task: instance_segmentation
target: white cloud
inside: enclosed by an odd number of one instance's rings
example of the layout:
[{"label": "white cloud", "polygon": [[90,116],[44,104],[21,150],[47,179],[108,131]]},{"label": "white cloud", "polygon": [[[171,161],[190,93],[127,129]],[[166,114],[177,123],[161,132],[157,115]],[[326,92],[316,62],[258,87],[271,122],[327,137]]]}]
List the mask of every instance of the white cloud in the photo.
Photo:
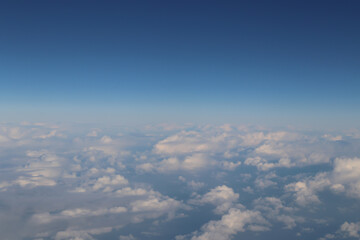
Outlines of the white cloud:
[{"label": "white cloud", "polygon": [[123,236],[119,236],[119,240],[136,240],[136,239],[133,235],[129,234],[131,235]]},{"label": "white cloud", "polygon": [[205,183],[201,182],[197,182],[193,180],[192,180],[187,183],[189,187],[190,186],[192,189],[196,190],[201,188],[205,186]]},{"label": "white cloud", "polygon": [[296,202],[300,205],[304,206],[311,203],[320,203],[320,201],[317,195],[317,192],[322,190],[327,187],[330,186],[331,183],[327,173],[319,173],[321,174],[317,174],[312,180],[311,178],[303,181],[300,181],[286,185],[285,188],[288,191],[296,192],[295,193]]},{"label": "white cloud", "polygon": [[[48,239],[97,239],[96,232],[106,227],[114,229],[113,222],[125,226],[130,223],[141,234],[158,231],[161,236],[165,221],[185,216],[186,211],[195,210],[188,215],[201,214],[209,209],[205,204],[209,204],[218,216],[206,213],[198,218],[207,223],[201,229],[181,238],[206,239],[234,239],[243,231],[255,231],[263,238],[272,225],[298,231],[304,237],[313,233],[305,230],[309,222],[295,214],[300,214],[293,202],[287,202],[293,198],[300,206],[323,202],[320,192],[328,189],[331,193],[360,198],[360,159],[353,156],[359,156],[359,141],[341,133],[330,137],[315,133],[295,133],[256,128],[241,128],[229,125],[218,127],[211,126],[195,127],[174,133],[177,128],[170,127],[165,131],[159,128],[144,131],[137,129],[108,129],[106,135],[99,129],[80,127],[73,131],[71,126],[52,128],[48,125],[36,126],[32,124],[4,127],[0,123],[0,154],[1,162],[0,187],[2,194],[2,210],[0,214],[0,235],[5,239],[41,238]],[[359,235],[358,223],[346,222],[337,233],[325,235],[326,239]],[[235,191],[240,191],[245,204],[250,204],[253,208],[246,207],[239,203],[240,196]],[[350,206],[343,206],[339,201],[339,209],[348,214]],[[339,221],[353,219],[351,214],[347,216],[339,214]],[[316,224],[324,224],[313,219],[313,232],[317,231]],[[284,169],[278,171],[277,168],[288,168],[297,167],[290,173]],[[131,234],[118,239],[134,239]],[[322,164],[312,168],[302,168],[313,164]],[[315,213],[321,208],[311,208]],[[136,224],[148,219],[145,224]],[[16,232],[13,226],[20,226]],[[59,138],[66,135],[72,138]],[[273,231],[282,231],[278,227]],[[120,130],[123,135],[116,135]],[[180,174],[179,178],[183,185],[176,178]]]},{"label": "white cloud", "polygon": [[155,168],[153,164],[151,163],[142,163],[144,164],[140,164],[136,166],[136,170],[142,172],[150,172],[154,170]]},{"label": "white cloud", "polygon": [[319,238],[319,240],[338,239],[353,238],[360,239],[360,222],[351,222],[345,221],[335,233],[331,234],[327,234],[323,237]]},{"label": "white cloud", "polygon": [[270,187],[275,186],[278,184],[274,181],[271,180],[277,178],[277,175],[274,173],[269,173],[264,176],[260,176],[256,178],[255,182],[254,182],[256,187],[262,189],[263,189]]},{"label": "white cloud", "polygon": [[360,198],[360,158],[338,158],[334,160],[333,180],[334,184],[338,184],[347,185],[347,189],[349,194],[354,196]]},{"label": "white cloud", "polygon": [[100,216],[108,214],[117,214],[127,212],[127,208],[121,206],[119,207],[104,208],[96,209],[92,209],[78,208],[74,209],[64,210],[59,213],[57,213],[53,214],[48,212],[42,213],[40,213],[33,215],[32,220],[36,223],[41,224],[45,224],[49,223],[53,221],[60,220],[76,218],[81,218],[95,216]]},{"label": "white cloud", "polygon": [[108,136],[104,136],[100,139],[101,143],[106,144],[108,144],[112,142],[113,141],[111,137]]},{"label": "white cloud", "polygon": [[82,230],[78,230],[68,229],[65,231],[61,231],[56,234],[55,239],[56,240],[94,240],[93,236],[91,235],[97,235],[107,233],[112,231],[112,228],[110,227],[103,227],[105,228],[101,228]]},{"label": "white cloud", "polygon": [[109,191],[113,190],[112,187],[122,185],[127,185],[129,181],[122,176],[120,175],[115,175],[113,176],[104,176],[97,179],[93,186],[93,190],[97,190],[102,189],[105,191]]},{"label": "white cloud", "polygon": [[340,230],[348,236],[351,237],[360,238],[360,234],[359,236],[360,230],[360,222],[353,223],[351,222],[345,222],[345,223],[341,225]]},{"label": "white cloud", "polygon": [[297,203],[301,205],[306,205],[310,203],[320,203],[317,193],[327,188],[331,189],[335,193],[341,193],[345,191],[348,195],[353,197],[360,198],[360,158],[337,158],[334,162],[334,167],[333,171],[324,173],[318,173],[315,177],[307,179],[286,185],[285,188],[288,191],[294,192]]},{"label": "white cloud", "polygon": [[156,153],[161,154],[173,155],[174,154],[186,154],[195,152],[199,152],[206,151],[210,149],[210,144],[199,132],[191,131],[189,132],[183,131],[175,135],[169,137],[161,141],[155,145],[154,150]]},{"label": "white cloud", "polygon": [[129,187],[125,187],[125,188],[120,189],[116,191],[116,196],[120,197],[137,196],[143,196],[150,193],[150,194],[154,194],[154,192],[152,191],[149,192],[148,190],[141,188],[137,188],[133,189]]},{"label": "white cloud", "polygon": [[331,141],[339,141],[343,140],[342,136],[340,135],[334,136],[327,134],[326,134],[322,136],[324,138]]},{"label": "white cloud", "polygon": [[212,189],[207,193],[198,199],[194,200],[193,203],[202,204],[208,203],[212,204],[216,206],[215,213],[219,214],[223,214],[224,213],[230,208],[234,205],[234,203],[238,201],[239,195],[240,194],[234,193],[233,189],[228,187],[224,185],[220,186],[219,186]]},{"label": "white cloud", "polygon": [[[185,159],[181,160],[176,157],[173,157],[162,160],[158,165],[157,169],[161,172],[165,172],[181,170],[192,171],[208,168],[210,166],[215,164],[213,160],[208,156],[204,154],[200,153],[198,153],[186,157]],[[150,166],[145,166],[142,164],[140,168],[142,169],[146,169],[146,167],[151,168]]]},{"label": "white cloud", "polygon": [[157,218],[163,215],[167,215],[168,220],[172,219],[176,216],[176,212],[180,209],[189,210],[189,206],[186,205],[181,202],[169,197],[164,196],[159,193],[152,191],[146,199],[138,200],[131,202],[129,207],[132,213],[136,213],[132,217],[132,221],[135,223],[141,222],[145,219],[150,218]]},{"label": "white cloud", "polygon": [[247,230],[254,231],[265,231],[269,230],[268,226],[268,222],[261,216],[260,212],[247,210],[242,210],[235,208],[231,208],[227,214],[223,215],[221,219],[217,221],[211,221],[203,226],[202,227],[200,232],[195,232],[191,240],[228,240],[238,233],[243,232]]},{"label": "white cloud", "polygon": [[33,136],[34,139],[45,139],[53,137],[65,137],[65,135],[61,133],[60,133],[56,130],[51,130],[50,132],[43,134],[41,134]]},{"label": "white cloud", "polygon": [[254,201],[255,206],[255,210],[262,212],[264,216],[265,215],[267,219],[271,219],[272,221],[276,221],[280,222],[284,224],[286,229],[291,229],[295,227],[297,222],[302,221],[303,221],[303,219],[298,217],[292,216],[292,213],[296,210],[293,208],[284,206],[284,205],[283,201],[278,198],[274,197],[267,197],[263,198],[259,198]]},{"label": "white cloud", "polygon": [[45,150],[39,151],[29,151],[25,154],[28,158],[27,164],[18,168],[17,172],[23,174],[16,179],[10,182],[5,182],[0,184],[0,189],[2,184],[3,187],[8,187],[12,185],[18,185],[22,187],[27,187],[50,186],[54,186],[57,184],[56,180],[62,177],[64,171],[63,166],[65,161],[64,159],[52,153]]},{"label": "white cloud", "polygon": [[206,167],[207,166],[212,162],[206,155],[202,154],[195,154],[185,158],[185,159],[182,164],[182,168],[186,169],[187,170],[193,170]]},{"label": "white cloud", "polygon": [[242,162],[240,161],[236,162],[224,161],[222,162],[222,166],[225,170],[229,170],[232,171],[236,169],[236,168],[242,164]]},{"label": "white cloud", "polygon": [[147,199],[143,200],[138,200],[134,202],[131,203],[131,211],[136,212],[146,212],[151,211],[166,212],[166,211],[175,209],[179,207],[180,207],[181,203],[171,198],[161,199],[155,196],[152,196]]}]

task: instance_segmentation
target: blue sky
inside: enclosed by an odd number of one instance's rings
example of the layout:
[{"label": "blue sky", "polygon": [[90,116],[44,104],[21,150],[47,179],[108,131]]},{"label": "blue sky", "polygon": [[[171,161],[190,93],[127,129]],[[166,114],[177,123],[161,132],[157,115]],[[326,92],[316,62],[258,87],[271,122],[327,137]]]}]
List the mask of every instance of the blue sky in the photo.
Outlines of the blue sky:
[{"label": "blue sky", "polygon": [[0,5],[0,240],[228,240],[241,239],[264,240],[281,239],[312,240],[349,240],[360,239],[360,68],[360,1],[206,1],[194,0],[164,1],[22,0],[1,0]]},{"label": "blue sky", "polygon": [[2,121],[41,120],[93,121],[100,122],[110,118],[114,121],[195,122],[210,121],[297,124],[305,123],[310,126],[328,125],[335,127],[347,126],[356,127],[359,121],[358,107],[360,102],[359,92],[360,86],[360,46],[359,16],[360,4],[356,1],[240,1],[27,1],[2,1],[0,5],[0,101]]}]

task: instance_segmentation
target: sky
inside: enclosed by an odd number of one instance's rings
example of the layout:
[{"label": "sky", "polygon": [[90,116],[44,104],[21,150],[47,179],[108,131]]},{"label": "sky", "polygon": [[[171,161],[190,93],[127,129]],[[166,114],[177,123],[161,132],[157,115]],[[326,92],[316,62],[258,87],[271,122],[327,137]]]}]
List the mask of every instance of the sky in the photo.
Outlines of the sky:
[{"label": "sky", "polygon": [[360,240],[360,66],[360,2],[323,0],[301,1],[231,1],[169,0],[165,1],[21,0],[1,0],[0,5],[0,240],[288,240]]},{"label": "sky", "polygon": [[49,121],[130,123],[163,122],[206,122],[254,123],[274,125],[302,125],[315,128],[323,126],[331,128],[358,127],[359,117],[358,108],[360,101],[359,91],[360,33],[359,17],[360,5],[357,1],[150,1],[0,1],[0,113],[3,121]]}]

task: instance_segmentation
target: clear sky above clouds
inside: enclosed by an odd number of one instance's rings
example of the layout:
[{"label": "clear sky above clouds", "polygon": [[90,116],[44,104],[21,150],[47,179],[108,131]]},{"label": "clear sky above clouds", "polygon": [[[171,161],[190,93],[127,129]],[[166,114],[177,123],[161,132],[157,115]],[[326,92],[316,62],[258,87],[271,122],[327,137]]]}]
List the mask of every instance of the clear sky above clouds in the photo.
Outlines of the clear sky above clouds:
[{"label": "clear sky above clouds", "polygon": [[4,121],[43,120],[136,122],[157,121],[202,122],[250,122],[274,124],[305,124],[309,126],[356,127],[359,121],[360,85],[360,3],[356,1],[0,1],[0,113]]},{"label": "clear sky above clouds", "polygon": [[360,66],[360,1],[274,1],[146,0],[142,1],[42,0],[0,0],[0,240],[265,240],[349,240],[360,239]]}]

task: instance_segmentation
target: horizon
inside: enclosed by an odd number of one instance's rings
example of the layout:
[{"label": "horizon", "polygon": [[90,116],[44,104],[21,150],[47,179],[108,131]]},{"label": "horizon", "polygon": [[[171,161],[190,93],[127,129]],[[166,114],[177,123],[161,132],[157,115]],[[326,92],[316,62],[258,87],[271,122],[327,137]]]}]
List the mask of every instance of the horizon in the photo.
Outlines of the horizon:
[{"label": "horizon", "polygon": [[347,240],[360,239],[360,56],[360,2],[328,0],[302,1],[238,1],[154,0],[150,1],[46,0],[2,0],[0,7],[0,240],[232,240],[239,239],[262,240],[282,239],[311,240]]}]

